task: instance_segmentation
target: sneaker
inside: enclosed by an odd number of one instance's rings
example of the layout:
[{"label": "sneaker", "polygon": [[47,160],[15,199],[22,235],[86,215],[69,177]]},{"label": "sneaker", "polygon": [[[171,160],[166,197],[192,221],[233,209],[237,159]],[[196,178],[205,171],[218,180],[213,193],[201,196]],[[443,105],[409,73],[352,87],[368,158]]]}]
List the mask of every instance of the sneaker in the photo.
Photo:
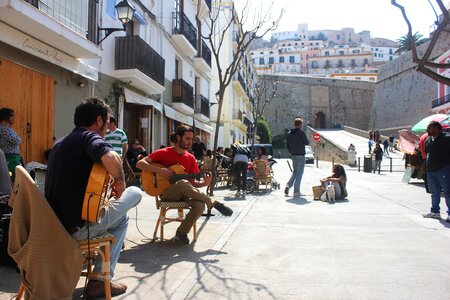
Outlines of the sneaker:
[{"label": "sneaker", "polygon": [[188,237],[187,234],[184,234],[180,233],[177,229],[176,234],[172,239],[172,241],[181,243],[182,244],[189,244],[189,242],[190,242]]},{"label": "sneaker", "polygon": [[226,206],[222,203],[218,202],[215,202],[214,207],[217,210],[225,216],[231,216],[233,214],[233,210],[230,208]]},{"label": "sneaker", "polygon": [[[90,299],[94,299],[104,297],[105,295],[104,287],[104,283],[103,281],[93,280],[89,280],[86,290],[85,294],[86,298]],[[118,283],[110,283],[111,295],[114,296],[120,295],[125,293],[128,287],[124,284]]]},{"label": "sneaker", "polygon": [[423,214],[421,215],[425,218],[441,219],[441,217],[440,213],[436,213],[430,212],[431,213]]},{"label": "sneaker", "polygon": [[284,190],[284,194],[287,195],[289,194],[289,189],[290,189],[287,185]]}]

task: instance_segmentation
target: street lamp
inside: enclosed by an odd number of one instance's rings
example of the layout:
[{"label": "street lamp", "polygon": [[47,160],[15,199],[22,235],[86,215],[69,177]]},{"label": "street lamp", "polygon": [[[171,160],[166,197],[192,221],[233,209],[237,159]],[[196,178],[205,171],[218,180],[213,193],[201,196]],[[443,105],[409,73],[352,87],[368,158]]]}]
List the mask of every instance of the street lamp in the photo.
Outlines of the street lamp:
[{"label": "street lamp", "polygon": [[[111,34],[114,32],[119,31],[125,31],[127,23],[131,20],[133,15],[135,11],[134,7],[126,0],[124,0],[120,2],[115,6],[117,12],[118,18],[121,22],[122,22],[123,26],[122,28],[102,28],[98,27],[97,36],[97,45],[98,45]],[[101,40],[100,38],[100,31],[105,31],[105,35]]]}]

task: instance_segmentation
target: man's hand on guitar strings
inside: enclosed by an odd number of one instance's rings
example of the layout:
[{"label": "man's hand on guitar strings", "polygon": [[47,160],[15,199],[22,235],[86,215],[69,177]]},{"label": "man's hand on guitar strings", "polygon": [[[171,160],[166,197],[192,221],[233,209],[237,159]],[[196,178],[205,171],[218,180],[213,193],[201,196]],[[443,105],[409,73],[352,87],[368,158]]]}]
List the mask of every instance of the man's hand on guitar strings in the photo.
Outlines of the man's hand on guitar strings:
[{"label": "man's hand on guitar strings", "polygon": [[161,168],[159,173],[163,176],[168,179],[170,179],[171,176],[175,174],[170,170],[166,168]]},{"label": "man's hand on guitar strings", "polygon": [[126,187],[125,182],[123,181],[114,181],[112,184],[112,194],[116,200],[117,199],[120,198]]}]

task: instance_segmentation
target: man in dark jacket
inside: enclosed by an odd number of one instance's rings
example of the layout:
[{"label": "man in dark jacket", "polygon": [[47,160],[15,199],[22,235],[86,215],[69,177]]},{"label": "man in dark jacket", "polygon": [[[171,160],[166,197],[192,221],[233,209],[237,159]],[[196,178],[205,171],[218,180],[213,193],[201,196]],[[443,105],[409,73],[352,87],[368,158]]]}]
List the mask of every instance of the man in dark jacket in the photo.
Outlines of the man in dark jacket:
[{"label": "man in dark jacket", "polygon": [[431,121],[427,128],[428,137],[425,143],[425,148],[427,156],[426,162],[427,178],[432,201],[431,210],[428,214],[423,214],[423,218],[430,218],[441,219],[440,210],[440,202],[441,190],[443,191],[448,211],[448,215],[446,221],[450,223],[450,136],[448,136],[442,132],[442,126],[439,122]]},{"label": "man in dark jacket", "polygon": [[305,145],[309,145],[309,142],[304,131],[301,128],[303,121],[301,118],[296,118],[294,122],[295,128],[290,130],[287,136],[287,148],[292,158],[293,168],[292,174],[290,179],[286,185],[284,192],[285,192],[285,196],[289,194],[289,189],[294,185],[294,197],[298,197],[301,195],[300,190],[300,186],[304,169],[305,163]]}]

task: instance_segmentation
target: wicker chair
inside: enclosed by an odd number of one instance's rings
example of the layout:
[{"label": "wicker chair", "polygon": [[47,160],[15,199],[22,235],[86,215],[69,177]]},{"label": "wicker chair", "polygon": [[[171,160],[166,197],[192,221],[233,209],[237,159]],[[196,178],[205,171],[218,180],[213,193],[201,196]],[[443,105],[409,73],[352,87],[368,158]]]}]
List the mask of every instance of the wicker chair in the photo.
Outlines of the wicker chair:
[{"label": "wicker chair", "polygon": [[256,187],[258,191],[259,189],[260,184],[261,185],[265,185],[266,190],[267,189],[272,190],[272,177],[269,164],[266,160],[255,160],[253,164],[253,167],[255,174]]},{"label": "wicker chair", "polygon": [[[157,240],[164,241],[164,226],[169,223],[174,222],[182,222],[184,219],[184,209],[190,209],[189,205],[186,202],[182,201],[177,202],[165,201],[160,200],[159,196],[155,196],[156,206],[160,211],[160,213],[155,227],[152,242]],[[169,210],[177,210],[179,216],[175,217],[167,217],[166,215]],[[193,230],[193,240],[196,241],[197,239],[197,227],[194,223]],[[160,236],[161,237],[157,238],[158,229],[160,229]]]}]

